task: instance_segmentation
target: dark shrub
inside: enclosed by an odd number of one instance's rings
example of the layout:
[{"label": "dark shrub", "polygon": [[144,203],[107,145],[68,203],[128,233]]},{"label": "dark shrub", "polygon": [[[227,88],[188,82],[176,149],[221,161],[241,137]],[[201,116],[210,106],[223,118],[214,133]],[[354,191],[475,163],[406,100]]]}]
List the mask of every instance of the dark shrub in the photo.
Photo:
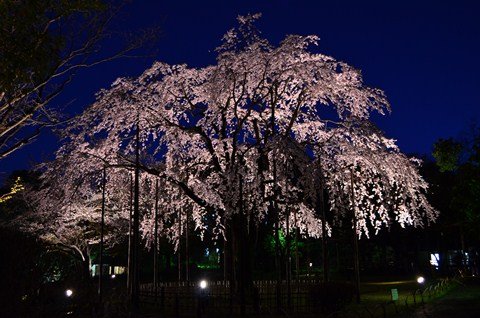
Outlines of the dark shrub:
[{"label": "dark shrub", "polygon": [[342,282],[326,282],[311,287],[309,291],[309,299],[311,306],[316,311],[320,311],[326,313],[328,313],[340,310],[341,308],[352,301],[355,292],[353,284]]}]

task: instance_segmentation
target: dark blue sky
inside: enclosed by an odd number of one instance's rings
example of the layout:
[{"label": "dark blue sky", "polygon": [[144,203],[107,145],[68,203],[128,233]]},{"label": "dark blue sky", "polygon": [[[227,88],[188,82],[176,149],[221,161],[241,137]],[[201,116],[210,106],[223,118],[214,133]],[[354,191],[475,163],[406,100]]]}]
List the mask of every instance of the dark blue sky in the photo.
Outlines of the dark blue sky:
[{"label": "dark blue sky", "polygon": [[[439,138],[458,137],[473,121],[480,122],[480,2],[473,0],[431,1],[423,0],[383,1],[355,0],[350,1],[294,0],[206,0],[202,1],[184,0],[169,1],[133,0],[120,13],[113,27],[118,29],[132,30],[155,25],[160,27],[162,34],[156,43],[151,46],[157,50],[155,57],[116,61],[82,72],[57,103],[71,102],[71,107],[78,110],[84,107],[93,100],[95,92],[110,85],[119,76],[137,76],[156,60],[172,63],[186,63],[191,66],[204,66],[215,62],[214,48],[220,44],[221,36],[236,24],[236,15],[261,12],[263,16],[258,24],[264,36],[276,45],[286,34],[317,35],[321,38],[319,52],[332,56],[362,70],[366,84],[385,90],[392,107],[392,114],[375,120],[388,137],[397,139],[401,150],[406,153],[430,154],[434,142]],[[0,179],[11,169],[26,169],[32,163],[49,157],[57,147],[51,135],[46,134],[33,145],[29,146],[0,162]]]}]

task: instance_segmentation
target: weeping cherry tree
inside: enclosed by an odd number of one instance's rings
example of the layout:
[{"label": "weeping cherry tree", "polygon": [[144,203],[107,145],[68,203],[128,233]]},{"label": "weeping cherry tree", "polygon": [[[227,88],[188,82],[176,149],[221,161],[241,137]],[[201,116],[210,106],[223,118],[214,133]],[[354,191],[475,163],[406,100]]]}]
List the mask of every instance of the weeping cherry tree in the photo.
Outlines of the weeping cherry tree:
[{"label": "weeping cherry tree", "polygon": [[[419,174],[415,162],[400,153],[393,140],[385,138],[369,122],[371,112],[383,114],[391,111],[383,91],[364,85],[360,70],[326,55],[311,52],[309,48],[318,44],[317,36],[288,35],[278,46],[270,44],[253,25],[260,15],[238,17],[239,26],[227,32],[217,52],[217,64],[199,68],[157,62],[137,78],[120,78],[110,88],[99,92],[96,102],[89,106],[64,132],[65,144],[57,153],[57,158],[66,164],[62,169],[50,172],[79,175],[96,168],[91,165],[95,160],[117,165],[134,162],[135,147],[138,141],[141,155],[139,161],[142,173],[162,180],[162,209],[166,218],[175,216],[175,212],[188,208],[197,229],[227,243],[225,263],[242,304],[246,303],[253,287],[253,251],[258,225],[265,222],[276,229],[297,230],[305,236],[321,237],[329,228],[316,212],[319,171],[328,195],[330,212],[339,219],[352,212],[358,235],[366,235],[396,221],[402,225],[422,226],[424,220],[433,221],[437,214],[425,199],[426,184]],[[174,227],[163,229],[173,239],[180,238]],[[144,235],[147,241],[152,240],[153,235]]]}]

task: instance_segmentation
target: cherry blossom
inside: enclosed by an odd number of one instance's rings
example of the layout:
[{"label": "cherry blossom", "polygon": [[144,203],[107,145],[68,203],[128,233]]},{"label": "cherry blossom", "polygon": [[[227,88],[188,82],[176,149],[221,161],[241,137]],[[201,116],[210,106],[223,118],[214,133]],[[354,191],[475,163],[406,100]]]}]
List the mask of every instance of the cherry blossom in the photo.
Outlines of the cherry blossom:
[{"label": "cherry blossom", "polygon": [[[416,162],[401,153],[393,140],[385,138],[370,122],[371,113],[387,114],[391,109],[383,91],[365,85],[360,71],[332,57],[310,51],[310,47],[318,44],[318,37],[289,35],[276,47],[260,36],[254,25],[259,15],[239,17],[239,26],[227,32],[217,52],[217,64],[199,68],[156,62],[137,78],[119,78],[110,88],[99,92],[96,100],[63,131],[64,145],[58,150],[56,161],[45,165],[45,180],[61,178],[61,182],[49,184],[63,201],[67,198],[80,207],[69,211],[66,207],[56,212],[67,218],[76,212],[91,220],[96,210],[91,206],[98,197],[102,168],[108,167],[108,202],[117,213],[109,222],[125,225],[128,213],[129,176],[133,167],[137,140],[140,148],[142,221],[141,230],[147,246],[153,241],[155,184],[158,179],[161,185],[158,198],[161,211],[157,225],[161,234],[178,241],[184,228],[171,225],[188,218],[199,233],[208,233],[216,238],[250,243],[254,241],[250,230],[263,222],[273,222],[282,228],[299,229],[302,234],[318,237],[322,235],[322,222],[316,212],[316,199],[320,177],[328,194],[330,211],[338,221],[344,217],[356,220],[358,236],[393,224],[420,226],[435,220],[437,213],[426,200],[427,185],[418,172]],[[330,225],[324,227],[331,233]]]}]

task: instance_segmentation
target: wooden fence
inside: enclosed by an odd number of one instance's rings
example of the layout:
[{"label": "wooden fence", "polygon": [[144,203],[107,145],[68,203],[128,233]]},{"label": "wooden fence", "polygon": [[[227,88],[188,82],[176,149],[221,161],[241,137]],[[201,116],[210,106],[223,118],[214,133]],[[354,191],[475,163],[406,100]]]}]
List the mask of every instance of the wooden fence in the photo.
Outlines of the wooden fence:
[{"label": "wooden fence", "polygon": [[[254,281],[255,295],[251,295],[244,301],[243,314],[247,317],[288,317],[302,315],[320,317],[355,317],[366,318],[389,317],[398,313],[397,303],[393,301],[366,306],[362,305],[347,309],[342,306],[353,299],[352,294],[348,292],[349,284],[334,283],[324,284],[319,280],[313,280],[282,281],[280,285],[275,281]],[[142,284],[140,291],[141,302],[155,307],[157,312],[163,317],[234,317],[242,316],[242,308],[239,295],[231,287],[228,281],[217,281],[215,282],[207,282],[207,286],[202,289],[198,282],[182,282],[162,283],[156,286],[152,284]],[[429,286],[421,289],[417,289],[408,294],[402,302],[405,307],[415,306],[446,291],[454,282],[458,282],[457,277],[440,280]]]},{"label": "wooden fence", "polygon": [[[151,284],[141,284],[140,289],[140,299],[142,303],[157,307],[164,316],[170,317],[207,316],[213,313],[217,316],[237,316],[243,313],[248,316],[257,315],[264,315],[308,313],[314,313],[320,311],[327,311],[332,308],[332,298],[318,297],[315,292],[320,286],[324,286],[321,281],[312,279],[287,282],[283,281],[279,284],[275,281],[254,281],[254,292],[243,297],[231,287],[229,281],[220,281],[206,282],[206,288],[201,288],[199,282],[180,282],[162,283],[155,286]],[[333,301],[344,301],[341,299],[333,299]],[[338,288],[344,289],[342,285]]]}]

